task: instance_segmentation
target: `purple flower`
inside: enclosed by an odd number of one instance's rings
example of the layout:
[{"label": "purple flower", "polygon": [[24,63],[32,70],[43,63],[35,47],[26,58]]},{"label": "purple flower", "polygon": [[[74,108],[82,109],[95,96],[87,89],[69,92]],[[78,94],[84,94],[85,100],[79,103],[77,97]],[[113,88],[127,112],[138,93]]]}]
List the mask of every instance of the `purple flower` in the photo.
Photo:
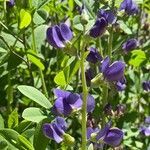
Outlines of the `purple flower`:
[{"label": "purple flower", "polygon": [[[88,93],[87,100],[87,113],[93,112],[93,111],[95,107],[95,100],[93,96],[89,94]],[[81,100],[82,98],[82,93],[81,95]]]},{"label": "purple flower", "polygon": [[149,116],[145,118],[145,122],[146,124],[150,124],[150,116]]},{"label": "purple flower", "polygon": [[87,98],[87,110],[88,114],[89,112],[93,112],[95,107],[95,100],[93,96],[89,94]]},{"label": "purple flower", "polygon": [[91,80],[95,77],[95,73],[94,69],[90,68],[85,72],[85,73],[87,85],[90,86],[91,82]]},{"label": "purple flower", "polygon": [[101,17],[102,18],[97,18],[97,19],[95,23],[92,28],[91,28],[89,32],[90,32],[89,35],[94,38],[97,38],[98,36],[102,36],[104,32],[105,32],[108,24],[105,18]]},{"label": "purple flower", "polygon": [[138,43],[136,39],[131,39],[127,40],[123,45],[122,48],[126,54],[127,53],[130,51],[135,49],[136,47],[137,49]]},{"label": "purple flower", "polygon": [[140,127],[140,133],[145,136],[150,136],[150,126],[146,127],[147,126],[144,126]]},{"label": "purple flower", "polygon": [[15,5],[15,1],[13,0],[8,0],[10,1],[6,1],[7,6],[12,7]]},{"label": "purple flower", "polygon": [[89,51],[90,49],[90,51],[89,55],[88,55],[86,60],[92,63],[97,63],[98,61],[102,61],[102,57],[101,56],[98,52],[96,48],[90,47]]},{"label": "purple flower", "polygon": [[129,15],[137,14],[138,12],[138,7],[134,1],[132,0],[124,0],[121,4],[120,6],[120,10],[123,10]]},{"label": "purple flower", "polygon": [[53,105],[52,112],[56,115],[62,115],[67,116],[71,114],[73,110],[80,109],[81,109],[82,105],[82,99],[81,101],[80,95],[75,93],[76,94],[66,91],[65,91],[58,89],[54,89],[54,93],[57,98],[55,102],[54,103],[54,107]]},{"label": "purple flower", "polygon": [[65,132],[67,128],[67,124],[63,118],[61,117],[56,117],[56,119],[51,123],[45,123],[43,126],[43,132],[45,136],[56,141],[57,143],[61,143],[59,142],[63,141],[63,135]]},{"label": "purple flower", "polygon": [[46,34],[47,36],[47,40],[49,44],[57,48],[63,48],[65,47],[65,43],[71,40],[73,36],[71,31],[69,27],[64,23],[61,23],[63,24],[52,26],[54,27],[49,27],[47,30]]},{"label": "purple flower", "polygon": [[90,140],[91,136],[91,134],[95,133],[95,134],[100,130],[97,128],[88,127],[87,130],[87,139]]},{"label": "purple flower", "polygon": [[98,11],[98,16],[97,14],[98,18],[104,17],[102,18],[105,18],[108,23],[111,24],[115,23],[116,19],[116,17],[113,12],[114,11],[101,9]]},{"label": "purple flower", "polygon": [[109,81],[117,81],[121,80],[124,76],[125,63],[121,61],[116,61],[110,65],[110,61],[109,57],[106,57],[103,61],[101,66],[101,70],[105,78]]},{"label": "purple flower", "polygon": [[144,81],[142,84],[144,90],[146,91],[150,91],[150,81]]},{"label": "purple flower", "polygon": [[123,91],[126,87],[126,80],[124,76],[122,79],[116,82],[116,87],[118,91]]},{"label": "purple flower", "polygon": [[123,134],[122,130],[121,130],[118,128],[111,128],[111,123],[109,123],[111,122],[107,123],[103,129],[99,131],[96,137],[97,142],[98,141],[100,140],[109,145],[113,147],[115,147],[119,146],[123,138]]}]

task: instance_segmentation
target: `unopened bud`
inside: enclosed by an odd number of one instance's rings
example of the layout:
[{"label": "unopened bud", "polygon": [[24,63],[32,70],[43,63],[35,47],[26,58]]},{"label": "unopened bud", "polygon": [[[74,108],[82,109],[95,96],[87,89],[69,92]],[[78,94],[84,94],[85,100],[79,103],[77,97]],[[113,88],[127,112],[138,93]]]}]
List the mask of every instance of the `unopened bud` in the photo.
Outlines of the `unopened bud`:
[{"label": "unopened bud", "polygon": [[73,138],[71,135],[65,133],[63,136],[65,145],[70,145],[70,146],[74,144],[75,142],[74,136]]},{"label": "unopened bud", "polygon": [[81,15],[81,23],[83,24],[87,24],[89,19],[89,17],[86,11],[85,10],[84,8]]}]

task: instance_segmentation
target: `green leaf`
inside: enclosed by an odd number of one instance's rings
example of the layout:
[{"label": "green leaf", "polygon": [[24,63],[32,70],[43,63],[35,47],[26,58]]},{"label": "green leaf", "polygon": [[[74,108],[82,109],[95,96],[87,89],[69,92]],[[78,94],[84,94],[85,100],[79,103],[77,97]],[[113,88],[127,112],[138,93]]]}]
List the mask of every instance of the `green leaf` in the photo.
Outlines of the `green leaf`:
[{"label": "green leaf", "polygon": [[19,28],[21,29],[25,28],[29,26],[31,22],[31,17],[30,13],[23,9],[21,9],[20,14],[20,23]]},{"label": "green leaf", "polygon": [[33,142],[34,148],[37,150],[45,150],[48,143],[49,143],[49,139],[44,136],[42,128],[43,128],[43,124],[46,123],[50,122],[50,120],[49,119],[45,119],[43,120],[39,123],[38,124],[35,130],[35,132]]},{"label": "green leaf", "polygon": [[37,58],[35,53],[32,51],[30,51],[30,54],[27,54],[29,60],[39,68],[42,70],[46,69],[45,68],[41,61],[40,62],[39,58]]},{"label": "green leaf", "polygon": [[146,60],[146,55],[144,51],[140,50],[135,50],[131,52],[132,54],[130,60],[129,59],[129,64],[134,66],[135,67],[139,67],[143,62],[144,61]]},{"label": "green leaf", "polygon": [[118,20],[118,22],[120,26],[121,29],[126,33],[130,35],[131,33],[132,35],[132,32],[130,28],[121,20]]},{"label": "green leaf", "polygon": [[[10,52],[10,54],[8,60],[8,64],[7,69],[10,70],[14,69],[15,68],[19,65],[20,65],[22,61],[23,60],[14,54],[15,53]],[[18,55],[20,54],[18,53],[17,53]]]},{"label": "green leaf", "polygon": [[13,109],[15,110],[9,115],[8,122],[8,128],[13,128],[17,126],[18,124],[18,114],[17,109]]},{"label": "green leaf", "polygon": [[51,103],[49,101],[40,91],[33,87],[31,86],[22,85],[18,86],[19,91],[24,95],[41,106],[48,109],[51,108]]},{"label": "green leaf", "polygon": [[32,145],[26,138],[21,135],[19,135],[18,138],[19,143],[24,146],[27,150],[33,150],[33,146]]},{"label": "green leaf", "polygon": [[3,140],[0,140],[0,149],[3,150],[7,150],[8,149],[8,145],[7,141]]},{"label": "green leaf", "polygon": [[4,120],[1,114],[0,115],[0,128],[4,128]]},{"label": "green leaf", "polygon": [[54,77],[54,81],[57,85],[64,86],[68,83],[67,82],[65,76],[64,71],[61,71]]},{"label": "green leaf", "polygon": [[76,60],[72,62],[70,66],[70,71],[69,80],[70,82],[72,78],[76,73],[79,69],[80,65],[80,60],[77,60],[76,58]]},{"label": "green leaf", "polygon": [[[10,129],[6,129],[7,128],[3,129],[0,129],[0,135],[6,140],[14,146],[17,148],[15,150],[18,148],[20,150],[28,149],[29,150],[33,150],[32,144],[24,137],[22,137],[19,133],[14,130]],[[26,142],[28,145],[28,147],[25,143],[26,140]],[[14,150],[14,149],[15,148],[11,149]]]},{"label": "green leaf", "polygon": [[34,107],[32,107],[25,109],[23,112],[22,117],[27,120],[29,121],[36,122],[37,122],[37,123],[46,118],[47,118],[47,116],[43,111],[38,108]]}]

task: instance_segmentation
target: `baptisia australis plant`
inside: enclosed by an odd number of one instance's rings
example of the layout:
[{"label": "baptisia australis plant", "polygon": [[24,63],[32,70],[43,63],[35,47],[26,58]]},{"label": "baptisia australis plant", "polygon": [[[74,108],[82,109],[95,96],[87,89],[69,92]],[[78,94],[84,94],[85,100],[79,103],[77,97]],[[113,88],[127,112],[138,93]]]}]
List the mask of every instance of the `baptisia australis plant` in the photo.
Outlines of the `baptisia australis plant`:
[{"label": "baptisia australis plant", "polygon": [[64,23],[62,23],[58,26],[59,25],[55,25],[53,26],[48,28],[46,34],[48,43],[52,46],[56,48],[63,48],[65,47],[65,43],[69,42],[72,38],[73,36],[71,29]]}]

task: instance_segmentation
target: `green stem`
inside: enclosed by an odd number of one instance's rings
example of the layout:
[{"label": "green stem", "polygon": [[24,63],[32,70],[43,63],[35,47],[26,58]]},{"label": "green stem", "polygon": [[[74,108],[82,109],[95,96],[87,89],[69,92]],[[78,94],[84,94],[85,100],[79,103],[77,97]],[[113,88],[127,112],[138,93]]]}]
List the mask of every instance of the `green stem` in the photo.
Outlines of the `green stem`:
[{"label": "green stem", "polygon": [[81,75],[82,81],[83,95],[82,94],[83,98],[82,96],[83,101],[82,110],[82,150],[86,150],[86,139],[87,135],[86,131],[86,127],[87,115],[86,117],[87,113],[86,115],[87,105],[87,101],[88,91],[86,83],[85,70],[84,65],[85,67],[84,60],[85,62],[84,51],[84,43],[81,50]]},{"label": "green stem", "polygon": [[[41,69],[39,67],[39,71],[40,77],[42,82],[43,92],[48,99],[48,94],[45,82],[43,73]],[[38,52],[36,48],[35,36],[34,31],[34,24],[32,19],[32,40],[33,44],[32,42],[33,46],[32,44],[33,49],[36,53],[37,55],[38,53]]]},{"label": "green stem", "polygon": [[11,71],[9,71],[8,74],[8,82],[7,95],[7,110],[8,114],[10,114],[12,110],[11,104],[13,101],[13,87],[11,83]]},{"label": "green stem", "polygon": [[[112,48],[113,34],[113,25],[111,25],[110,32],[110,34],[108,42],[108,54],[107,54],[110,58],[111,59]],[[115,0],[112,0],[112,4],[111,9],[113,12],[115,4]]]},{"label": "green stem", "polygon": [[[102,108],[104,108],[107,103],[108,99],[107,101],[108,95],[108,86],[107,85],[103,85],[102,90]],[[106,117],[104,113],[102,116],[102,127],[104,127],[106,122],[105,116]]]}]

